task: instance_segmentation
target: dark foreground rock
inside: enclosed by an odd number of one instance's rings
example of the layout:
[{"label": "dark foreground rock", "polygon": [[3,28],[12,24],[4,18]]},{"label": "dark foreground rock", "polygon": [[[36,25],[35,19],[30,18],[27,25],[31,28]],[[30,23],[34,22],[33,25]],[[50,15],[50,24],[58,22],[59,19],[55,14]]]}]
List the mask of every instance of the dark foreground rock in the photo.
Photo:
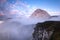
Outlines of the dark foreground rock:
[{"label": "dark foreground rock", "polygon": [[48,21],[41,23],[37,23],[35,28],[34,29],[33,36],[33,40],[60,40],[60,21]]}]

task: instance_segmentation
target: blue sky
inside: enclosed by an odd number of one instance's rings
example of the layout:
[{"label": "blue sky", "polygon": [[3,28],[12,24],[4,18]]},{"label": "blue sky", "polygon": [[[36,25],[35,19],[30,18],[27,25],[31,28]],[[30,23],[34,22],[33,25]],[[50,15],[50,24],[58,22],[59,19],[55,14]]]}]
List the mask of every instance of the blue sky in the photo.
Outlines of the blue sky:
[{"label": "blue sky", "polygon": [[[36,6],[42,9],[45,9],[43,8],[48,9],[49,9],[53,11],[60,11],[60,0],[20,0],[20,1],[28,4],[32,6]],[[12,3],[12,2],[16,0],[7,0]]]},{"label": "blue sky", "polygon": [[[60,0],[19,0],[21,2],[20,5],[18,4],[18,6],[13,3],[16,3],[16,0],[7,0],[8,3],[11,3],[15,5],[15,8],[14,9],[18,9],[18,11],[21,9],[22,11],[24,10],[26,12],[25,10],[28,10],[27,8],[24,8],[24,7],[27,7],[29,5],[29,12],[30,10],[33,11],[33,10],[30,9],[33,9],[35,6],[36,8],[40,8],[40,9],[46,10],[47,12],[55,14],[56,11],[56,14],[60,14]],[[5,4],[3,5],[4,8]],[[21,3],[23,6],[21,6]],[[4,2],[4,0],[2,0]],[[23,7],[23,6],[25,6]],[[6,1],[6,0],[5,0]],[[8,4],[9,5],[9,4]],[[19,7],[18,6],[19,6]],[[20,7],[20,8],[19,7]],[[22,7],[22,8],[21,8]],[[11,8],[10,9],[11,9]]]},{"label": "blue sky", "polygon": [[60,12],[60,0],[22,0],[20,1],[25,2],[30,5],[35,6],[36,6],[42,9],[46,9],[47,11]]}]

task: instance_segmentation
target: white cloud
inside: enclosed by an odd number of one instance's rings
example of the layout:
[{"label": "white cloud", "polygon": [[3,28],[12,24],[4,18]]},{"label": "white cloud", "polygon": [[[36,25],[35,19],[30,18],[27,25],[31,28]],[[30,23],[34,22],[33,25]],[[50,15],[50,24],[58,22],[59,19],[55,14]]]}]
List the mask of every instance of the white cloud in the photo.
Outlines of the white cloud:
[{"label": "white cloud", "polygon": [[[22,14],[26,16],[27,17],[28,17],[32,14],[35,9],[37,9],[37,7],[29,5],[20,1],[18,1],[14,4],[11,4],[10,6],[11,10],[10,8],[11,11],[16,10],[18,11],[17,14]],[[20,11],[20,12],[19,13],[19,11]],[[13,14],[14,14],[14,13],[13,12]]]},{"label": "white cloud", "polygon": [[4,24],[4,21],[0,21],[0,26],[3,22]]}]

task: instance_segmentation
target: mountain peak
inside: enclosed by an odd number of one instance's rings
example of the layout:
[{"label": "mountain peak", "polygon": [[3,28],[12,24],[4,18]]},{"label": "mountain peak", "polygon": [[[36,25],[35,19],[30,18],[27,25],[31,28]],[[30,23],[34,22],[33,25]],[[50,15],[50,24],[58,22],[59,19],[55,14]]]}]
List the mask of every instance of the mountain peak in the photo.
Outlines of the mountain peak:
[{"label": "mountain peak", "polygon": [[49,18],[51,16],[44,10],[40,9],[36,9],[32,14],[30,17],[33,18]]}]

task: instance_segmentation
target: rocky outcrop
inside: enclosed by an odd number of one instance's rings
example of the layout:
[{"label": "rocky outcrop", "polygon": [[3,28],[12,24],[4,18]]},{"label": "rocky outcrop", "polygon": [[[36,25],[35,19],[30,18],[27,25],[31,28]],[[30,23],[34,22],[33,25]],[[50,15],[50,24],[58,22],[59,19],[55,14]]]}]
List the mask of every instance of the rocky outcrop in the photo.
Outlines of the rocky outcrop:
[{"label": "rocky outcrop", "polygon": [[34,27],[33,39],[34,40],[60,40],[60,21],[48,21],[41,23],[37,23],[35,29]]},{"label": "rocky outcrop", "polygon": [[40,9],[36,9],[32,14],[30,17],[33,18],[49,18],[51,16],[44,10]]}]

